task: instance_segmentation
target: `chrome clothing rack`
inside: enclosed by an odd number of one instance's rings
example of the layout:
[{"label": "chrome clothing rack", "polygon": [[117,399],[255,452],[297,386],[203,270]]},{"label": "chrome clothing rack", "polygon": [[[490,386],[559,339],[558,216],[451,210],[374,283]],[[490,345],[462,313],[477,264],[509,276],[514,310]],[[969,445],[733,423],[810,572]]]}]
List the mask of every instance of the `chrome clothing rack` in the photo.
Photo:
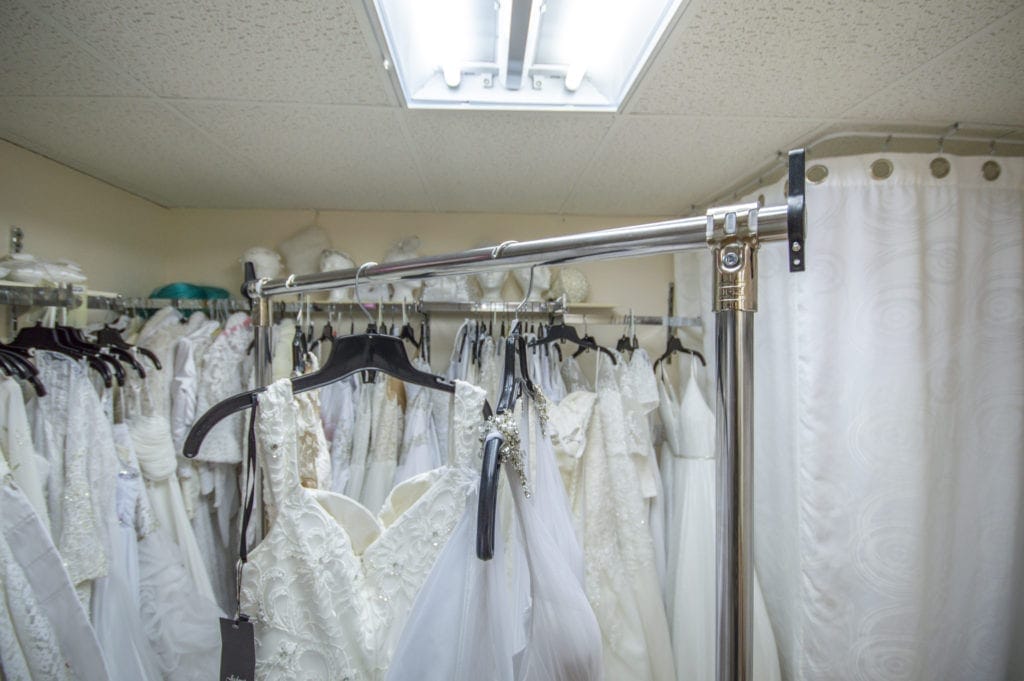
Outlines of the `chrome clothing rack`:
[{"label": "chrome clothing rack", "polygon": [[718,477],[716,550],[717,594],[717,681],[750,681],[752,677],[752,588],[753,560],[752,519],[753,397],[753,315],[757,308],[757,251],[762,243],[786,242],[791,272],[805,268],[804,229],[804,151],[799,149],[789,154],[789,192],[786,205],[762,207],[755,203],[712,208],[706,215],[521,242],[509,241],[497,246],[386,263],[367,263],[357,268],[271,279],[254,279],[251,264],[242,292],[253,302],[258,385],[270,383],[269,333],[271,321],[271,297],[353,287],[358,281],[379,282],[474,274],[498,269],[637,257],[709,248],[713,258],[713,308],[716,319],[716,388]]}]

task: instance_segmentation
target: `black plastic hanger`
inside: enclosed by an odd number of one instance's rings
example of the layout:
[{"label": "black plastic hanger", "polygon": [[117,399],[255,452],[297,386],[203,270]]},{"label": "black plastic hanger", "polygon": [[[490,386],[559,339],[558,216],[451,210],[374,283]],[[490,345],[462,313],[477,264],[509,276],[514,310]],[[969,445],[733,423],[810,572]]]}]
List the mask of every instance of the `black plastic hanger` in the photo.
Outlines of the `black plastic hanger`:
[{"label": "black plastic hanger", "polygon": [[[545,345],[557,340],[564,340],[578,345],[581,351],[585,349],[597,350],[607,355],[611,360],[613,364],[617,364],[616,356],[608,348],[598,345],[592,336],[579,337],[578,333],[575,327],[560,323],[547,327],[545,335],[542,337],[530,342],[530,346]],[[573,355],[577,356],[579,352]]]},{"label": "black plastic hanger", "polygon": [[149,359],[157,370],[162,370],[161,364],[155,353],[146,348],[131,345],[126,342],[118,329],[106,325],[96,333],[96,339],[98,344],[111,348],[117,348],[130,354],[132,350],[136,350],[141,354]]},{"label": "black plastic hanger", "polygon": [[69,356],[75,359],[84,359],[90,367],[97,371],[102,377],[105,387],[110,388],[113,384],[113,375],[109,364],[98,358],[86,354],[82,351],[67,344],[65,336],[56,329],[42,326],[40,321],[33,326],[22,327],[9,345],[15,348],[33,349],[50,351]]},{"label": "black plastic hanger", "polygon": [[122,364],[116,358],[102,352],[100,346],[87,340],[79,329],[70,326],[58,325],[53,328],[58,336],[69,346],[81,352],[88,357],[97,359],[107,364],[111,369],[118,386],[124,386],[127,378],[126,372]]},{"label": "black plastic hanger", "polygon": [[[500,476],[500,449],[502,441],[496,438],[488,438],[485,442],[479,491],[476,544],[477,557],[481,560],[489,560],[493,558],[496,527],[496,506]],[[496,413],[503,414],[514,408],[520,384],[516,379],[516,358],[521,348],[518,321],[513,326],[505,342],[505,351],[500,393]]]},{"label": "black plastic hanger", "polygon": [[[444,378],[415,368],[409,359],[402,340],[397,337],[377,334],[362,334],[335,339],[330,355],[321,370],[292,379],[292,391],[296,394],[320,388],[362,371],[380,371],[406,382],[451,393],[455,392],[455,383]],[[202,441],[215,424],[230,415],[251,407],[255,404],[258,394],[265,391],[267,387],[261,387],[228,398],[213,406],[195,422],[187,437],[183,447],[183,454],[190,459],[196,456]]]},{"label": "black plastic hanger", "polygon": [[675,352],[685,353],[693,355],[699,359],[702,366],[707,366],[704,356],[698,351],[684,347],[677,336],[673,335],[668,338],[665,352],[654,362],[653,368],[656,370],[660,362],[664,361],[671,362],[671,355]]},{"label": "black plastic hanger", "polygon": [[39,373],[38,368],[29,360],[29,351],[21,348],[17,348],[0,343],[0,354],[6,359],[7,363],[21,370],[19,376],[31,384],[39,397],[43,397],[47,394],[44,386],[38,377]]}]

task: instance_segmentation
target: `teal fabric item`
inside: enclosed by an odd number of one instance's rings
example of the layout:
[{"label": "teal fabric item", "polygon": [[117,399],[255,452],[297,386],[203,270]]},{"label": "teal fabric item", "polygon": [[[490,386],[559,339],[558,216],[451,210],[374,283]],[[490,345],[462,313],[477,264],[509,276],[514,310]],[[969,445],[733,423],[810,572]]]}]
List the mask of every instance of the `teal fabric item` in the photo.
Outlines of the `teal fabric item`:
[{"label": "teal fabric item", "polygon": [[151,293],[150,298],[173,299],[196,299],[200,300],[213,299],[223,299],[229,297],[229,292],[222,288],[192,284],[185,282],[177,282],[166,285],[155,290]]},{"label": "teal fabric item", "polygon": [[[175,282],[156,289],[150,294],[150,298],[157,299],[198,300],[212,300],[229,298],[229,291],[218,287],[198,285],[185,282]],[[192,312],[191,310],[181,310],[182,317],[188,318]]]}]

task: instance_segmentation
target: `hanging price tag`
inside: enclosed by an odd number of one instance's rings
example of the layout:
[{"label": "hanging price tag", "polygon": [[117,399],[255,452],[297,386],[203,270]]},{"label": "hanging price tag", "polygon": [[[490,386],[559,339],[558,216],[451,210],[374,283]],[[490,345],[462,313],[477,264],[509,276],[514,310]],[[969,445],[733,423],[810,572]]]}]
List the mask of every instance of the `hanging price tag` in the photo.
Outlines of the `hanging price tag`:
[{"label": "hanging price tag", "polygon": [[220,672],[219,681],[255,681],[255,640],[253,623],[244,615],[240,615],[238,619],[224,618],[220,619],[222,646]]}]

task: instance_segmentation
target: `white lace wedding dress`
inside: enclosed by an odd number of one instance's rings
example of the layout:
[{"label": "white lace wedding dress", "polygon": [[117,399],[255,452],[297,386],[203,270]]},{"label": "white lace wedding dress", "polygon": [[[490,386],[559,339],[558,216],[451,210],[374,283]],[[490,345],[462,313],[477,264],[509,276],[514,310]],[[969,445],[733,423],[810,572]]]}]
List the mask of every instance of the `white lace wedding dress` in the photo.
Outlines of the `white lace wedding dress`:
[{"label": "white lace wedding dress", "polygon": [[[700,391],[695,374],[696,364],[692,361],[681,403],[664,373],[658,383],[661,396],[660,408],[671,464],[664,483],[672,488],[668,541],[667,600],[678,681],[713,681],[715,677],[715,558],[716,488],[715,417]],[[755,571],[753,599],[753,671],[755,681],[779,681],[781,677],[775,640],[757,575]]]},{"label": "white lace wedding dress", "polygon": [[[477,495],[471,497],[458,526],[435,565],[413,608],[387,677],[391,681],[599,681],[603,678],[600,630],[582,587],[582,554],[574,535],[568,504],[547,436],[541,431],[538,415],[531,405],[526,415],[519,414],[521,437],[527,448],[517,457],[524,467],[526,482],[509,466],[505,466],[519,530],[517,542],[506,544],[502,530],[495,533],[495,552],[491,561],[480,561],[475,554]],[[521,557],[526,589],[520,593],[517,575],[508,573],[508,565],[517,566]],[[527,464],[531,450],[535,455],[533,469]],[[506,550],[522,556],[506,556]]]},{"label": "white lace wedding dress", "polygon": [[303,488],[298,478],[296,408],[288,379],[273,383],[258,399],[257,440],[275,510],[272,526],[260,544],[251,553],[242,574],[242,610],[253,617],[257,640],[257,678],[263,681],[292,680],[382,679],[414,598],[462,514],[479,473],[475,468],[484,391],[464,383],[456,384],[453,431],[458,434],[454,459],[457,463],[409,479],[391,492],[377,518],[351,498],[329,492]]},{"label": "white lace wedding dress", "polygon": [[87,680],[106,681],[110,676],[93,628],[63,565],[61,557],[31,504],[16,484],[4,458],[0,456],[0,626],[0,678],[39,681]]},{"label": "white lace wedding dress", "polygon": [[[654,542],[648,526],[648,497],[643,486],[646,463],[638,457],[634,417],[623,403],[630,395],[620,389],[616,366],[603,353],[597,356],[596,397],[571,392],[558,404],[549,407],[560,444],[558,448],[573,450],[562,454],[563,473],[584,552],[586,592],[602,630],[605,673],[609,679],[631,679],[653,681],[671,681],[675,676],[668,625],[659,585]],[[586,436],[580,435],[585,423]]]}]

